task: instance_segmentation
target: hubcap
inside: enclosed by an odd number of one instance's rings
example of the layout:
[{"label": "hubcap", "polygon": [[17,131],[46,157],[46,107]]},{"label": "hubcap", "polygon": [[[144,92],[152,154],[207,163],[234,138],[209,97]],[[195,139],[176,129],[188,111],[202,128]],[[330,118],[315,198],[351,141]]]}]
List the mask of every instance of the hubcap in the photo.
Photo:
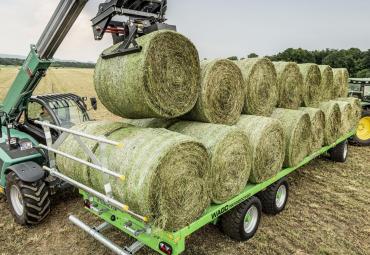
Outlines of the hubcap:
[{"label": "hubcap", "polygon": [[11,202],[14,209],[17,214],[17,215],[21,216],[22,215],[24,211],[24,207],[22,195],[19,189],[16,185],[12,185],[14,186],[11,186],[10,193]]},{"label": "hubcap", "polygon": [[356,134],[357,137],[362,140],[365,141],[369,139],[370,139],[370,117],[363,117],[359,122]]},{"label": "hubcap", "polygon": [[276,194],[276,198],[275,203],[276,203],[276,207],[279,208],[283,207],[284,204],[286,200],[287,192],[286,187],[285,185],[281,185],[278,189]]},{"label": "hubcap", "polygon": [[258,214],[258,210],[256,206],[254,205],[252,205],[248,210],[245,216],[244,221],[244,229],[246,233],[250,233],[254,230],[258,220],[259,215]]}]

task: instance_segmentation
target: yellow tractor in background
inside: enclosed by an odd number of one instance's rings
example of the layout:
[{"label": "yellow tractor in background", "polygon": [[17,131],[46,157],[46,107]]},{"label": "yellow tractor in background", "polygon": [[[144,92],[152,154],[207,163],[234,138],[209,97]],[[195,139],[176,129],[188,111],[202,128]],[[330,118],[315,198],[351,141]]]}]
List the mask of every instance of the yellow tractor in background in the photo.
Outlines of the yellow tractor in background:
[{"label": "yellow tractor in background", "polygon": [[359,122],[358,127],[356,133],[351,140],[353,144],[361,146],[370,146],[370,78],[349,78],[349,96],[358,98],[361,100],[362,108],[362,116]]}]

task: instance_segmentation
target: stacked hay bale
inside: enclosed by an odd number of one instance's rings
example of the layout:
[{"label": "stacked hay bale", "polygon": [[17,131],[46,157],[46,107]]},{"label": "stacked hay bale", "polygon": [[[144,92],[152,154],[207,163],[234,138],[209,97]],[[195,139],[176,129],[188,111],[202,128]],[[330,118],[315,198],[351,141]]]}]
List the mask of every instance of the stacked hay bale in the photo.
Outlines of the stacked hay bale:
[{"label": "stacked hay bale", "polygon": [[[188,225],[201,215],[209,203],[209,193],[204,177],[208,169],[208,154],[206,148],[195,139],[163,129],[140,128],[136,127],[124,126],[123,128],[113,131],[106,136],[111,140],[124,142],[124,146],[120,148],[108,145],[102,156],[98,148],[92,149],[97,157],[106,157],[108,168],[125,176],[127,180],[123,182],[110,176],[109,181],[112,186],[114,196],[117,200],[127,203],[133,211],[149,217],[154,226],[170,231],[176,231]],[[98,190],[103,190],[104,178],[103,174],[95,170],[83,167],[78,163],[73,171],[75,180],[85,183]],[[62,145],[61,150],[75,156],[83,154],[83,150],[72,141],[66,140]],[[101,126],[100,122],[82,124],[93,133],[106,134],[106,129],[113,130],[105,124]],[[70,166],[64,158],[57,157],[58,170],[70,177]],[[80,130],[81,126],[77,126],[72,129]],[[101,128],[101,132],[95,132]],[[113,124],[115,129],[117,124]],[[83,174],[86,170],[88,174]]]},{"label": "stacked hay bale", "polygon": [[325,115],[321,109],[315,108],[305,107],[301,107],[300,110],[308,114],[309,114],[311,123],[312,137],[311,147],[310,154],[319,150],[324,144],[324,140],[325,120]]},{"label": "stacked hay bale", "polygon": [[279,171],[282,169],[285,154],[284,145],[284,132],[281,123],[277,120],[267,117],[247,115],[242,115],[236,126],[246,133],[252,147],[252,167],[249,181],[252,183],[260,183],[274,176]]},{"label": "stacked hay bale", "polygon": [[278,98],[278,102],[277,106],[281,108],[296,109],[300,106],[302,102],[303,88],[303,77],[297,64],[293,62],[273,62],[276,69],[277,75]]},{"label": "stacked hay bale", "polygon": [[361,101],[357,98],[351,97],[347,97],[349,98],[338,98],[337,101],[342,101],[350,103],[352,108],[351,124],[351,128],[352,130],[357,128],[359,121],[361,118],[362,114],[362,110]]},{"label": "stacked hay bale", "polygon": [[335,93],[334,94],[335,98],[340,97],[347,97],[348,93],[348,84],[349,74],[347,69],[345,68],[334,68],[333,71],[333,75],[334,91]]},{"label": "stacked hay bale", "polygon": [[[137,42],[142,48],[142,52],[118,57],[105,59],[100,57],[96,65],[94,79],[95,87],[98,97],[107,109],[118,116],[130,118],[149,118],[153,117],[164,118],[171,118],[180,116],[190,111],[196,103],[199,91],[200,67],[198,53],[194,45],[185,37],[177,33],[165,30],[162,30],[137,38]],[[111,53],[121,44],[117,44],[108,49],[103,53]]]},{"label": "stacked hay bale", "polygon": [[322,99],[322,101],[325,101],[330,100],[335,98],[336,93],[334,90],[333,71],[331,67],[327,65],[319,65],[320,70],[322,79],[321,82],[320,89],[323,94]]},{"label": "stacked hay bale", "polygon": [[209,170],[206,174],[206,182],[209,186],[210,192],[210,196],[213,202],[219,204],[225,202],[240,193],[245,187],[248,181],[250,175],[252,162],[252,151],[248,137],[241,131],[233,127],[206,123],[182,121],[168,127],[168,129],[188,136],[195,137],[205,145],[209,153],[210,159],[210,166]]},{"label": "stacked hay bale", "polygon": [[336,141],[339,137],[340,136],[341,118],[341,113],[339,105],[336,102],[332,101],[326,101],[328,102],[324,102],[320,103],[320,109],[324,112],[325,116],[325,122],[324,141],[324,145],[330,145]]},{"label": "stacked hay bale", "polygon": [[341,112],[341,118],[340,135],[342,135],[346,134],[351,131],[351,129],[353,121],[352,122],[353,113],[351,104],[349,102],[341,101],[333,101],[338,104]]},{"label": "stacked hay bale", "polygon": [[318,106],[318,105],[322,98],[321,81],[321,73],[319,68],[318,65],[314,64],[300,64],[299,67],[301,73],[303,77],[303,89],[302,96],[303,106],[309,107],[313,107]]},{"label": "stacked hay bale", "polygon": [[274,111],[271,117],[279,120],[282,124],[285,134],[285,154],[284,167],[292,167],[298,165],[306,156],[310,154],[311,150],[312,132],[310,118],[308,114],[298,110],[295,110],[278,108],[274,110]]},{"label": "stacked hay bale", "polygon": [[236,62],[240,69],[243,75],[244,81],[245,103],[244,102],[243,113],[245,114],[254,115],[269,116],[278,103],[277,76],[274,66],[270,60],[266,58],[252,58],[250,59],[241,60]]},{"label": "stacked hay bale", "polygon": [[201,91],[195,107],[183,118],[190,120],[231,125],[236,123],[240,116],[244,103],[244,81],[240,70],[234,62],[224,59],[217,59],[219,60],[205,61],[201,61]]}]

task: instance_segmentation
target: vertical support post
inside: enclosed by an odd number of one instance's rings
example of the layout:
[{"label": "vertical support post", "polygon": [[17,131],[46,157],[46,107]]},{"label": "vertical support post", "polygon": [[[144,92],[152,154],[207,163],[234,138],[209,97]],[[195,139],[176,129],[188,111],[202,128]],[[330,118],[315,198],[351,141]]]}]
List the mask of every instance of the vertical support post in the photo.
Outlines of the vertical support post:
[{"label": "vertical support post", "polygon": [[[105,151],[106,153],[106,144],[104,143],[99,142],[100,160],[101,167],[106,168],[107,168],[107,157]],[[104,189],[107,196],[111,198],[113,197],[112,187],[110,183],[109,176],[109,175],[103,173],[103,177]]]},{"label": "vertical support post", "polygon": [[[52,147],[53,145],[52,137],[51,132],[49,127],[45,125],[43,125],[44,133],[45,133],[46,143],[48,147]],[[49,164],[50,168],[56,169],[56,167],[55,154],[49,150],[48,149],[48,154]],[[47,120],[46,122],[49,124],[49,123]]]}]

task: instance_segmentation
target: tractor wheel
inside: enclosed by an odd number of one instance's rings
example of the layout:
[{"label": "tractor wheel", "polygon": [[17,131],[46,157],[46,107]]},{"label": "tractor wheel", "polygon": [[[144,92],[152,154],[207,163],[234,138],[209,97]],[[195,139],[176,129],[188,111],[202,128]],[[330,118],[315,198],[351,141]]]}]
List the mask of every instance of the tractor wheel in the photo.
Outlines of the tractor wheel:
[{"label": "tractor wheel", "polygon": [[340,162],[342,163],[346,161],[348,154],[348,142],[347,140],[337,145],[333,148],[329,150],[330,158],[332,161],[336,162]]},{"label": "tractor wheel", "polygon": [[6,195],[10,210],[15,219],[18,224],[26,226],[29,225],[35,225],[40,223],[46,218],[50,211],[50,201],[48,188],[45,182],[41,180],[31,183],[27,183],[20,180],[18,176],[14,172],[10,172],[7,176]]},{"label": "tractor wheel", "polygon": [[352,137],[351,142],[352,144],[360,146],[370,146],[370,109],[366,109],[368,110],[364,110],[362,114],[362,117],[359,122],[356,132],[356,134]]},{"label": "tractor wheel", "polygon": [[257,194],[262,204],[262,211],[267,214],[271,215],[275,215],[283,211],[285,208],[288,198],[289,191],[289,187],[287,181],[284,179],[282,179],[272,184],[263,191]]},{"label": "tractor wheel", "polygon": [[234,240],[239,241],[245,241],[253,237],[257,231],[260,223],[262,207],[260,201],[257,197],[253,196],[240,204],[228,212],[221,216],[221,220],[220,225],[223,232],[224,233]]}]

